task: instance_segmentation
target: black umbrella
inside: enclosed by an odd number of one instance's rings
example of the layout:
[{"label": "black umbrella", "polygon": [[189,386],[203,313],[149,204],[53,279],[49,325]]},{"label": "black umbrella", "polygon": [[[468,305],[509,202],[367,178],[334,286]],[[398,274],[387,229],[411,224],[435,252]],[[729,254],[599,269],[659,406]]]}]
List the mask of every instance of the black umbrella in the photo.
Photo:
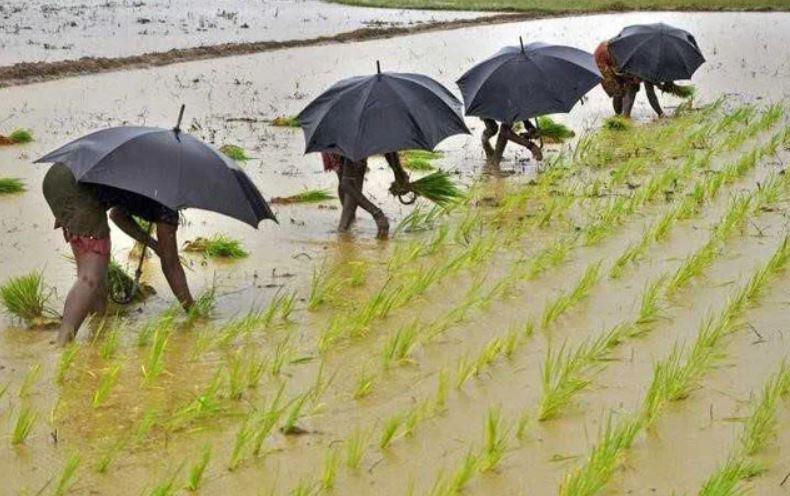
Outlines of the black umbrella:
[{"label": "black umbrella", "polygon": [[591,53],[571,47],[534,42],[524,46],[523,41],[519,47],[505,47],[491,57],[471,68],[457,82],[462,93],[467,114],[511,124],[537,116],[555,113],[567,113],[586,93],[600,82],[601,76]]},{"label": "black umbrella", "polygon": [[326,151],[338,153],[352,160],[360,160],[373,155],[409,149],[422,149],[431,150],[444,139],[452,135],[470,133],[463,120],[461,103],[442,85],[429,77],[418,74],[381,72],[379,68],[377,75],[351,77],[338,82],[314,100],[299,114],[298,118],[305,135],[306,153]]},{"label": "black umbrella", "polygon": [[697,68],[705,62],[694,37],[686,31],[661,23],[628,26],[609,42],[609,47],[619,70],[624,73],[633,75],[650,82],[657,83],[690,79]]},{"label": "black umbrella", "polygon": [[[172,129],[149,127],[114,127],[98,131],[71,142],[37,160],[36,162],[60,162],[69,167],[79,182],[110,186],[139,194],[158,202],[173,210],[196,208],[217,212],[245,222],[257,228],[260,221],[266,219],[277,220],[257,188],[235,162],[211,146],[188,134],[182,133],[178,126]],[[182,107],[179,122],[183,113]]]}]

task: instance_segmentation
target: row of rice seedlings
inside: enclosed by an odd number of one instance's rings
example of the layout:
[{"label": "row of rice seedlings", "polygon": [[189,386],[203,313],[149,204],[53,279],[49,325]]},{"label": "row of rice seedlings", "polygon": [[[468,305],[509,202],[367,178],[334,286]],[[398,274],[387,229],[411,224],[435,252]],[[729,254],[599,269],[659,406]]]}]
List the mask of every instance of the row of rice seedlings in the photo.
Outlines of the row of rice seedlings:
[{"label": "row of rice seedlings", "polygon": [[562,484],[560,493],[566,496],[589,495],[598,493],[605,485],[622,459],[622,453],[629,448],[638,433],[653,424],[668,403],[688,397],[702,375],[710,369],[712,362],[721,356],[720,346],[724,337],[737,330],[737,319],[750,303],[754,302],[769,281],[769,277],[784,269],[790,257],[790,236],[786,236],[767,263],[757,269],[749,280],[730,296],[725,307],[717,316],[704,319],[696,340],[685,354],[677,345],[669,356],[655,365],[653,379],[646,393],[638,412],[624,418],[613,427],[608,425],[584,463],[569,473]]},{"label": "row of rice seedlings", "polygon": [[122,368],[120,364],[116,364],[111,367],[102,375],[98,386],[93,396],[92,403],[93,408],[97,408],[103,405],[106,401],[115,385],[117,384]]},{"label": "row of rice seedlings", "polygon": [[16,178],[0,178],[0,194],[5,194],[20,193],[26,191],[26,187],[24,182],[20,179]]},{"label": "row of rice seedlings", "polygon": [[231,258],[235,259],[248,257],[249,253],[244,248],[240,240],[234,239],[222,234],[217,234],[208,238],[200,237],[186,242],[183,249],[187,252],[197,252],[209,257]]},{"label": "row of rice seedlings", "polygon": [[433,204],[427,206],[419,204],[396,225],[395,233],[404,232],[421,232],[431,230],[437,227],[439,220],[448,213],[448,209],[444,206]]},{"label": "row of rice seedlings", "polygon": [[246,161],[251,159],[246,150],[240,146],[233,144],[225,144],[220,147],[220,151],[228,157],[235,161]]},{"label": "row of rice seedlings", "polygon": [[190,425],[204,419],[213,417],[223,412],[225,407],[222,400],[222,368],[216,371],[212,380],[188,403],[182,407],[175,410],[170,417],[164,424],[166,431],[175,432],[184,429]]},{"label": "row of rice seedlings", "polygon": [[703,496],[718,496],[742,494],[741,482],[764,471],[765,467],[760,463],[752,458],[766,446],[776,430],[776,418],[779,401],[790,393],[790,370],[783,360],[778,371],[767,380],[763,388],[762,393],[754,405],[749,416],[744,419],[743,431],[724,464],[720,465],[712,475],[704,483],[699,493]]},{"label": "row of rice seedlings", "polygon": [[0,301],[6,313],[24,322],[29,326],[39,326],[45,324],[58,314],[48,306],[53,291],[45,287],[42,271],[34,271],[28,274],[12,278],[0,286]]},{"label": "row of rice seedlings", "polygon": [[602,262],[599,261],[588,266],[583,275],[574,288],[569,292],[561,294],[553,300],[546,304],[541,319],[541,327],[545,330],[571,307],[577,305],[579,302],[588,297],[592,288],[600,279],[601,266]]},{"label": "row of rice seedlings", "polygon": [[164,360],[167,347],[172,329],[170,326],[157,326],[154,332],[151,348],[146,359],[146,363],[140,366],[145,384],[150,384],[165,371],[165,365]]},{"label": "row of rice seedlings", "polygon": [[336,199],[336,197],[327,189],[311,189],[305,188],[304,190],[296,194],[284,197],[272,197],[269,202],[272,204],[282,204],[286,205],[290,204],[313,203],[318,203]]},{"label": "row of rice seedlings", "polygon": [[758,118],[752,119],[745,128],[735,134],[726,144],[727,149],[734,150],[751,137],[761,132],[766,130],[772,126],[784,116],[785,110],[781,104],[772,104],[765,109]]}]

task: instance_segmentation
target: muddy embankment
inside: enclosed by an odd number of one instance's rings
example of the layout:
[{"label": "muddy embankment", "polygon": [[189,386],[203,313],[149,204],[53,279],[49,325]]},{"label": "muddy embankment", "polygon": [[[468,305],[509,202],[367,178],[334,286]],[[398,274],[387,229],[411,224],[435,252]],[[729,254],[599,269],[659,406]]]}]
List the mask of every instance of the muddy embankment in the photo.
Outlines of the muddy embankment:
[{"label": "muddy embankment", "polygon": [[[197,60],[249,54],[282,49],[340,43],[351,43],[433,31],[459,29],[471,26],[508,23],[550,17],[561,17],[555,14],[539,12],[523,12],[481,16],[470,19],[460,19],[423,23],[411,26],[374,27],[358,29],[334,35],[295,40],[230,43],[175,49],[162,52],[151,52],[138,55],[118,57],[83,57],[79,59],[50,62],[22,62],[0,68],[0,88],[88,74],[93,74],[135,68],[159,66]],[[589,14],[581,12],[567,15],[580,15]]]}]

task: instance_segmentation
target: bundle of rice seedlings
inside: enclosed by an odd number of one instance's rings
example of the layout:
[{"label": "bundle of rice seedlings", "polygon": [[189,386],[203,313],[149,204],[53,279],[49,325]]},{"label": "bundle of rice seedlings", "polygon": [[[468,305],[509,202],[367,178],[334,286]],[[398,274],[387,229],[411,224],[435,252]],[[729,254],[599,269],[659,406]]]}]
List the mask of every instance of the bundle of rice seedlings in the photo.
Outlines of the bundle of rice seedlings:
[{"label": "bundle of rice seedlings", "polygon": [[694,97],[696,92],[696,89],[694,85],[679,85],[672,83],[661,85],[658,86],[661,91],[665,93],[668,93],[681,98],[688,99]]},{"label": "bundle of rice seedlings", "polygon": [[236,240],[224,235],[215,235],[209,238],[199,237],[194,240],[185,242],[184,251],[191,252],[198,252],[210,257],[239,258],[243,258],[248,256],[248,252],[243,247],[240,241]]},{"label": "bundle of rice seedlings", "polygon": [[0,178],[0,194],[6,194],[23,192],[26,190],[24,182],[17,178]]},{"label": "bundle of rice seedlings", "polygon": [[6,312],[34,327],[46,326],[52,323],[55,313],[47,305],[52,292],[45,289],[42,271],[35,271],[29,274],[11,279],[0,287],[0,300]]},{"label": "bundle of rice seedlings", "polygon": [[271,125],[277,127],[287,127],[296,128],[300,127],[300,122],[297,116],[278,116],[272,120]]},{"label": "bundle of rice seedlings", "polygon": [[270,199],[270,204],[283,204],[306,203],[316,203],[335,199],[336,197],[330,193],[328,189],[303,189],[305,190],[297,194],[285,197],[275,197]]},{"label": "bundle of rice seedlings", "polygon": [[571,129],[563,124],[555,121],[549,116],[542,116],[537,118],[538,127],[540,131],[541,136],[545,142],[556,143],[561,143],[567,139],[575,136],[575,132]]},{"label": "bundle of rice seedlings", "polygon": [[621,116],[611,116],[604,121],[604,128],[608,130],[617,131],[621,131],[629,129],[631,126],[630,120]]},{"label": "bundle of rice seedlings", "polygon": [[451,179],[449,174],[443,171],[437,171],[410,183],[409,186],[410,190],[419,195],[440,205],[445,205],[463,196],[462,193]]},{"label": "bundle of rice seedlings", "polygon": [[9,136],[0,135],[0,145],[5,145],[22,144],[31,142],[34,138],[30,130],[24,129],[17,129],[12,132]]},{"label": "bundle of rice seedlings", "polygon": [[400,153],[402,164],[405,169],[417,171],[431,171],[436,169],[431,162],[434,160],[444,157],[442,152],[423,150],[407,150]]},{"label": "bundle of rice seedlings", "polygon": [[221,152],[227,156],[235,161],[246,161],[251,159],[251,157],[247,155],[247,153],[245,149],[237,145],[231,144],[224,144],[220,149]]}]

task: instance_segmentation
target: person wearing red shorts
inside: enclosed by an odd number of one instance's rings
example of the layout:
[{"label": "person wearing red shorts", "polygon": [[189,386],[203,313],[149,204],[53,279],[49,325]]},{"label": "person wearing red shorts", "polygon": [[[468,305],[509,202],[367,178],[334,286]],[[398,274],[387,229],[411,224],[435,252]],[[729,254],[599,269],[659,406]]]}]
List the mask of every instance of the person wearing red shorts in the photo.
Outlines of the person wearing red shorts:
[{"label": "person wearing red shorts", "polygon": [[[594,53],[594,59],[602,75],[601,85],[607,94],[612,100],[615,114],[630,117],[636,96],[640,88],[640,84],[644,83],[645,89],[649,104],[659,117],[664,115],[655,92],[655,84],[648,81],[643,81],[638,77],[620,72],[616,61],[612,55],[609,46],[609,41],[604,41],[598,45]],[[673,86],[672,82],[657,84],[662,89],[667,90]]]},{"label": "person wearing red shorts", "polygon": [[73,339],[84,320],[91,313],[103,313],[106,308],[107,277],[111,250],[110,231],[107,219],[106,208],[90,188],[77,182],[71,171],[64,164],[56,163],[47,171],[43,183],[43,194],[55,217],[55,228],[62,228],[64,239],[70,244],[77,265],[77,278],[66,298],[62,321],[58,336],[58,344],[64,344]]}]

